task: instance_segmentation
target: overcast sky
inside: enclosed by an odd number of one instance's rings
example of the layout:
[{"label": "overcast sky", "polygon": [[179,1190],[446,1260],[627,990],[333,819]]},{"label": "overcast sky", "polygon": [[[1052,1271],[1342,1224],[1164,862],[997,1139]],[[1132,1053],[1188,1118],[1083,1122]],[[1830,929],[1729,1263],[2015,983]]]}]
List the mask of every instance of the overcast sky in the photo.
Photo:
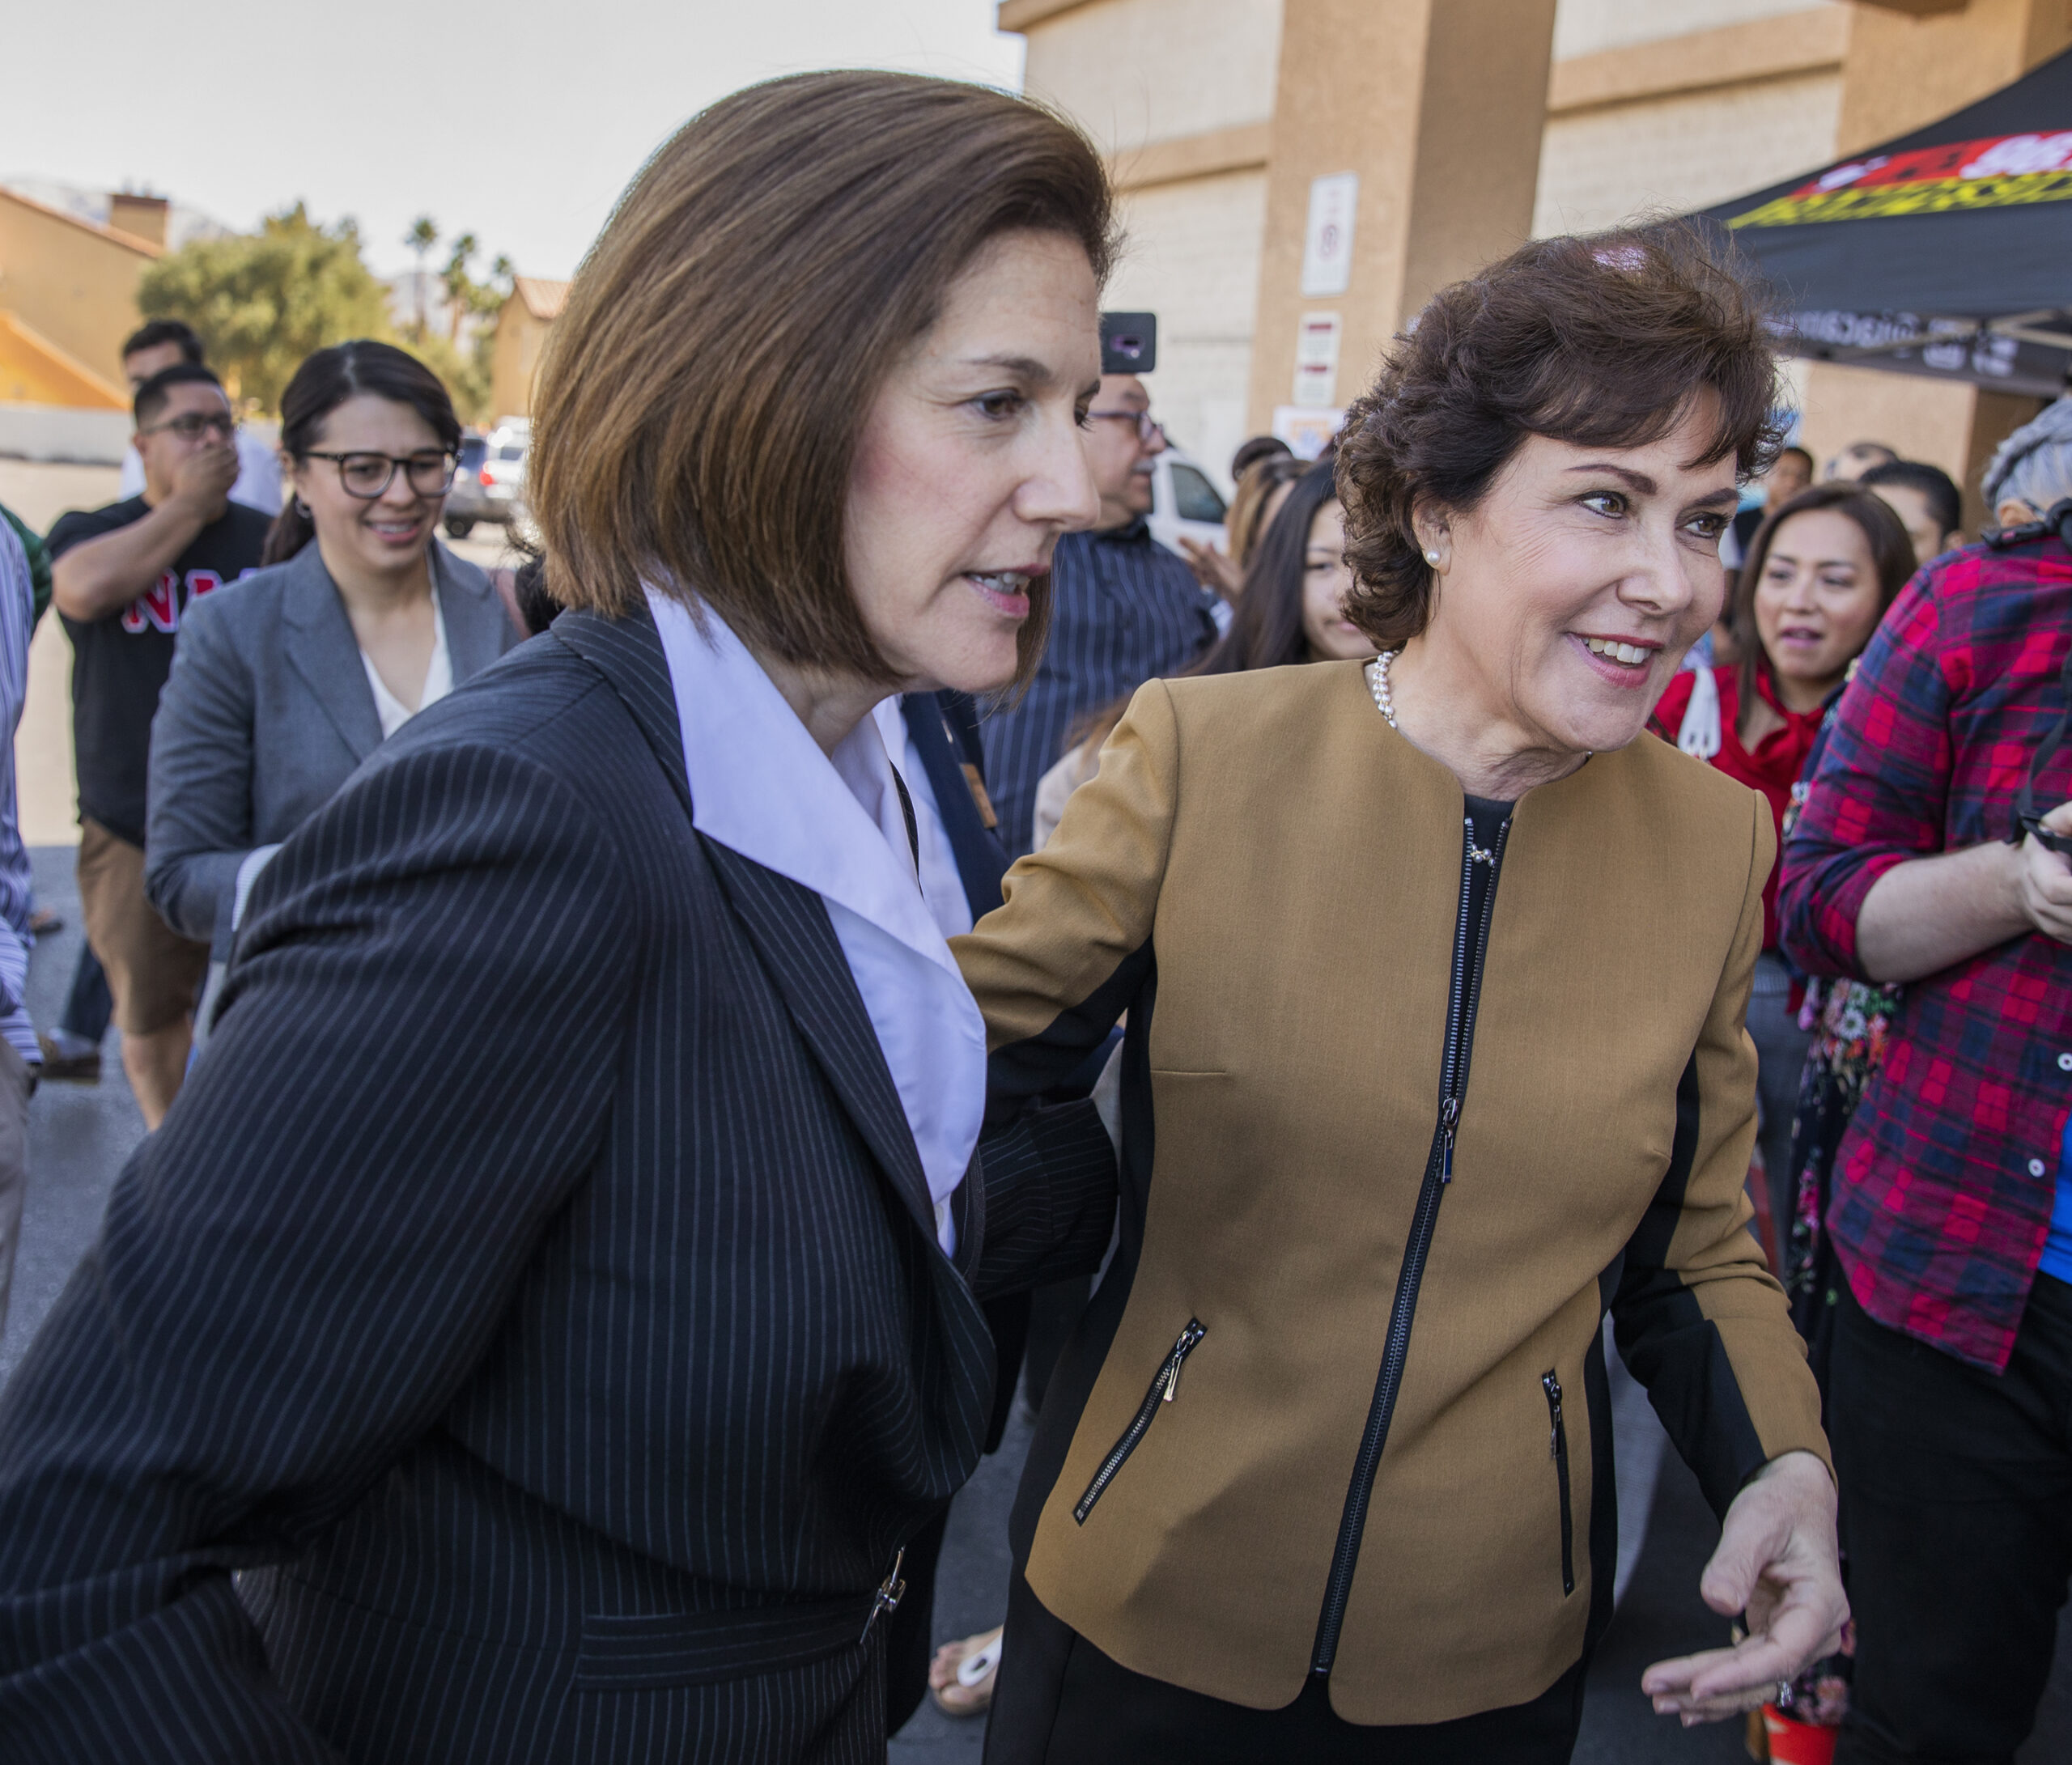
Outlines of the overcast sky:
[{"label": "overcast sky", "polygon": [[428,212],[447,234],[471,229],[484,244],[482,267],[503,252],[525,274],[567,277],[643,158],[688,116],[724,93],[776,73],[834,66],[899,67],[1019,87],[1022,40],[996,32],[994,0],[463,0],[408,6],[384,0],[24,0],[6,10],[6,100],[0,105],[0,178],[39,176],[93,189],[149,188],[243,230],[300,197],[319,219],[358,218],[371,263],[386,274],[411,266],[401,239],[413,218]]}]

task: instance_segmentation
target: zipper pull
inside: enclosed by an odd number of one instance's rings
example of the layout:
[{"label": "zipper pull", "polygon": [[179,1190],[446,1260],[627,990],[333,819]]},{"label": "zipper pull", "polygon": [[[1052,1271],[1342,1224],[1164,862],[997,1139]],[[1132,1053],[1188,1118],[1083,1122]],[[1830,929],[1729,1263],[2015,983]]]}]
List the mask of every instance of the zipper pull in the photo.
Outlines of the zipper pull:
[{"label": "zipper pull", "polygon": [[1551,1373],[1543,1377],[1543,1385],[1547,1394],[1550,1407],[1550,1457],[1559,1457],[1560,1430],[1562,1423],[1562,1390],[1557,1378]]},{"label": "zipper pull", "polygon": [[1452,1177],[1456,1128],[1459,1110],[1458,1097],[1448,1097],[1442,1107],[1443,1141],[1441,1178],[1442,1185],[1450,1184]]},{"label": "zipper pull", "polygon": [[1191,1321],[1182,1332],[1169,1358],[1165,1371],[1164,1389],[1161,1401],[1170,1404],[1176,1394],[1178,1382],[1185,1359],[1205,1334],[1205,1328],[1196,1321]]}]

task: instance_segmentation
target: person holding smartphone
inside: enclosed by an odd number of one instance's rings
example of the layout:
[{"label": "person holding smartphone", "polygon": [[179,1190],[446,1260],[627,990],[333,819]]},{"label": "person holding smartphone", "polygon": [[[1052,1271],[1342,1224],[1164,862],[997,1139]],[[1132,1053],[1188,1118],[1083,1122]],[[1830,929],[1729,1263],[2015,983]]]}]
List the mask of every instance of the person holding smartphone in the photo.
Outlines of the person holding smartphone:
[{"label": "person holding smartphone", "polygon": [[1811,974],[1906,987],[1904,1003],[1887,1029],[1883,1059],[1836,1149],[1825,1228],[1838,1265],[1828,1404],[1858,1629],[1852,1703],[1836,1757],[1845,1762],[2011,1759],[2029,1732],[2050,1673],[2072,1560],[2072,401],[2061,400],[2002,447],[1985,481],[2002,532],[1929,562],[1894,603],[1845,691],[1785,852],[1777,900],[1784,951]]}]

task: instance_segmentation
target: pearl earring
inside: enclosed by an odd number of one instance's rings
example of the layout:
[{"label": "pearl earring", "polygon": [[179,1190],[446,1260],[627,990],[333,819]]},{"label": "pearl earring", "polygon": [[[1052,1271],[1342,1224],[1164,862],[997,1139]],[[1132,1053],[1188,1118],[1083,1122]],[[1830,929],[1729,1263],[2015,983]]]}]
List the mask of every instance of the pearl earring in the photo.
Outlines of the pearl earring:
[{"label": "pearl earring", "polygon": [[1436,549],[1427,549],[1423,554],[1425,561],[1430,565],[1436,567],[1439,562],[1439,556]]}]

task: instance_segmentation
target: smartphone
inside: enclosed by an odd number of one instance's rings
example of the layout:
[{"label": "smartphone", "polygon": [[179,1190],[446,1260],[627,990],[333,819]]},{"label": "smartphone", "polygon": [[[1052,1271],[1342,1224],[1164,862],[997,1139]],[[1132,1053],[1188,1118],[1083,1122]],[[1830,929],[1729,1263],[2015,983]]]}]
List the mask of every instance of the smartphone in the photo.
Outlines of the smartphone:
[{"label": "smartphone", "polygon": [[1154,313],[1139,312],[1104,312],[1101,316],[1102,372],[1105,375],[1135,375],[1152,371],[1157,366],[1157,318]]}]

